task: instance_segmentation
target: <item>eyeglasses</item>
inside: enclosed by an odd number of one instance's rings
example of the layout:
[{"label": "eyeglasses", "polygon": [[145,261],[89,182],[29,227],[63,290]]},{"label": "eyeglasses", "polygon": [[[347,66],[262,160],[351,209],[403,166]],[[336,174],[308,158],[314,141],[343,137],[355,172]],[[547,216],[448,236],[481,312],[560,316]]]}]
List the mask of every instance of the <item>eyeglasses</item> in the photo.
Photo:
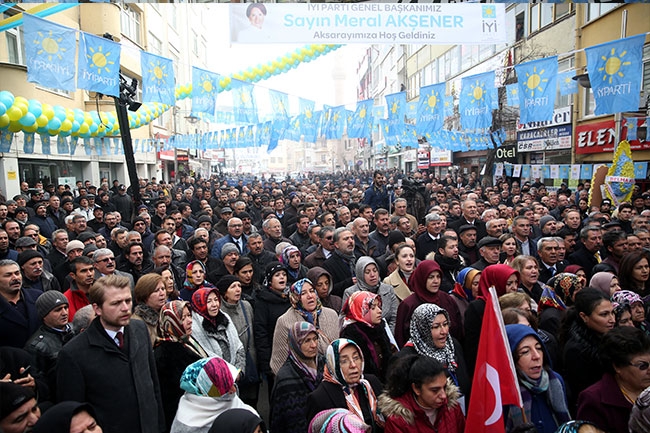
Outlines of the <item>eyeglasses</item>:
[{"label": "eyeglasses", "polygon": [[114,262],[115,260],[115,258],[113,257],[106,257],[106,258],[99,260],[95,261],[98,262],[103,262],[101,263],[110,262]]},{"label": "eyeglasses", "polygon": [[650,368],[650,362],[646,361],[641,361],[635,364],[630,362],[629,365],[635,367],[641,371],[645,371],[649,369],[647,368]]}]

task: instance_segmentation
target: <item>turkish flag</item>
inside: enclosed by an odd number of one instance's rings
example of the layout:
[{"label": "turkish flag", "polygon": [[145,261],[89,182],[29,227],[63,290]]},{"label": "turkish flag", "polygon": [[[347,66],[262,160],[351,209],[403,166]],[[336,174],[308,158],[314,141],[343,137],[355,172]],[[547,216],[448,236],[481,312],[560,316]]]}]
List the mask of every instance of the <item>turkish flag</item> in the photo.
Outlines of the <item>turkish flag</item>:
[{"label": "turkish flag", "polygon": [[465,433],[505,433],[505,426],[503,416],[503,405],[523,406],[515,368],[498,302],[495,288],[491,286],[486,303],[482,325],[475,371],[473,379],[472,390],[466,423]]}]

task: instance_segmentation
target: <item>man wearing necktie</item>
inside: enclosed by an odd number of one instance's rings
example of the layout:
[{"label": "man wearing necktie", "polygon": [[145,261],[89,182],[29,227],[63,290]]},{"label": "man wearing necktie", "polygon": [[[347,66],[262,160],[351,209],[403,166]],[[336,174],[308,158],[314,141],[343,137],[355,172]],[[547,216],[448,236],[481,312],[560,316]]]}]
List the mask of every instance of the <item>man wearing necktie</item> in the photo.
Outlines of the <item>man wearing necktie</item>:
[{"label": "man wearing necktie", "polygon": [[538,281],[545,283],[555,275],[564,270],[564,265],[558,262],[558,257],[559,243],[552,237],[545,237],[538,240],[537,245],[538,250],[539,274]]}]

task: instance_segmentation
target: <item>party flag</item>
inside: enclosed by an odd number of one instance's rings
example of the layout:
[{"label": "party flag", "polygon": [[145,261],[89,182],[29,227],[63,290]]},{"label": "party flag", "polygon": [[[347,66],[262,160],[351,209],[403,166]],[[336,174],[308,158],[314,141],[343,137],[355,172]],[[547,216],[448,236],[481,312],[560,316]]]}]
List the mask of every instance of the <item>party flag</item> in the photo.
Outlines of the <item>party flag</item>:
[{"label": "party flag", "polygon": [[531,177],[531,166],[527,164],[526,165],[522,165],[521,172],[521,178],[528,179],[532,178]]},{"label": "party flag", "polygon": [[404,147],[418,148],[418,136],[415,125],[405,124],[404,128],[400,137],[400,142],[403,148]]},{"label": "party flag", "polygon": [[66,156],[70,152],[67,140],[67,137],[66,137],[59,135],[57,137],[57,153],[60,154],[66,154]]},{"label": "party flag", "polygon": [[169,105],[175,105],[175,81],[173,63],[171,59],[166,58],[143,51],[142,50],[140,59],[142,75],[142,102],[158,102]]},{"label": "party flag", "polygon": [[557,70],[558,66],[557,61],[557,55],[528,62],[515,66],[518,79],[520,98],[520,123],[524,124],[537,121],[552,121],[555,102],[556,92]]},{"label": "party flag", "polygon": [[75,154],[79,139],[79,137],[77,136],[71,136],[70,139],[70,155],[74,155]]},{"label": "party flag", "polygon": [[75,65],[76,43],[76,30],[24,13],[23,16],[25,49],[28,81],[36,83],[50,88],[75,91]]},{"label": "party flag", "polygon": [[345,111],[346,111],[344,106],[338,106],[336,107],[331,107],[330,109],[329,120],[326,131],[325,137],[328,139],[338,139],[342,138],[345,126]]},{"label": "party flag", "polygon": [[192,112],[199,113],[206,113],[214,116],[216,105],[216,98],[219,91],[219,83],[220,75],[197,67],[192,67]]},{"label": "party flag", "polygon": [[648,163],[647,161],[644,162],[636,162],[634,165],[634,175],[635,179],[647,179]]},{"label": "party flag", "polygon": [[625,125],[627,129],[627,133],[626,138],[628,141],[632,141],[637,139],[637,129],[638,123],[636,118],[625,118]]},{"label": "party flag", "polygon": [[104,152],[102,138],[96,137],[94,139],[94,147],[96,151],[98,156],[103,156]]},{"label": "party flag", "polygon": [[275,90],[270,89],[269,94],[272,108],[275,118],[288,118],[289,114],[289,103],[288,94]]},{"label": "party flag", "polygon": [[254,92],[254,85],[250,83],[234,79],[231,82],[234,116],[236,122],[253,123],[257,123],[258,119],[257,110],[253,90]]},{"label": "party flag", "polygon": [[580,178],[583,179],[591,180],[593,175],[593,165],[591,164],[581,164]]},{"label": "party flag", "polygon": [[596,103],[594,114],[599,115],[628,111],[636,111],[639,106],[639,97],[641,86],[643,65],[642,60],[645,32],[638,35],[591,47],[585,49],[591,87]]},{"label": "party flag", "polygon": [[454,113],[454,97],[452,96],[448,96],[444,97],[444,115],[445,117],[452,116]]},{"label": "party flag", "polygon": [[510,85],[506,85],[507,99],[507,104],[512,107],[519,106],[519,88],[518,84],[508,84]]},{"label": "party flag", "polygon": [[472,385],[472,391],[469,404],[465,431],[475,433],[504,433],[503,405],[511,405],[523,407],[523,403],[516,372],[499,305],[495,288],[491,286],[487,295],[485,311],[483,316],[478,348],[478,355]]},{"label": "party flag", "polygon": [[119,88],[120,80],[119,76],[120,68],[120,57],[121,45],[108,39],[96,36],[80,31],[79,47],[78,66],[77,87],[106,95],[119,96]]},{"label": "party flag", "polygon": [[254,133],[254,125],[247,125],[246,127],[244,143],[244,147],[254,147],[254,142],[255,138]]},{"label": "party flag", "polygon": [[270,137],[271,123],[270,121],[266,121],[268,122],[261,123],[257,125],[256,141],[255,146],[260,147],[269,144]]},{"label": "party flag", "polygon": [[418,113],[418,108],[419,102],[413,101],[412,102],[408,102],[406,105],[405,116],[410,119],[415,119]]},{"label": "party flag", "polygon": [[578,85],[577,81],[573,79],[574,74],[575,76],[575,71],[567,71],[558,74],[558,85],[560,89],[560,94],[565,95],[574,94],[578,92]]},{"label": "party flag", "polygon": [[370,138],[371,134],[373,119],[372,121],[373,99],[368,99],[366,100],[357,102],[356,110],[353,115],[347,131],[350,138]]},{"label": "party flag", "polygon": [[490,127],[492,122],[492,118],[490,90],[494,87],[494,82],[495,76],[493,71],[464,78],[461,80],[461,89],[459,103],[459,108],[461,120],[461,125],[463,129],[484,129]]},{"label": "party flag", "polygon": [[[34,152],[35,138],[35,134],[33,133],[24,132],[24,137],[23,150],[25,154],[33,154]],[[44,137],[47,137],[49,141],[49,136],[48,134],[44,134],[42,135],[41,136],[41,140],[43,144],[44,142]]]},{"label": "party flag", "polygon": [[417,112],[416,123],[416,129],[419,135],[423,135],[425,131],[442,129],[444,116],[445,83],[441,83],[420,88],[420,93]]},{"label": "party flag", "polygon": [[378,106],[373,106],[373,116],[376,121],[375,123],[378,124],[378,120],[384,118],[385,114],[385,107],[382,105]]},{"label": "party flag", "polygon": [[[48,134],[41,134],[40,136],[41,140],[41,145],[43,155],[51,155],[51,136]],[[29,153],[33,153],[34,141],[34,134],[29,134],[24,138],[26,138],[25,147],[31,146],[32,151]]]},{"label": "party flag", "polygon": [[14,133],[10,131],[6,130],[2,131],[0,131],[0,152],[6,153],[10,151],[13,139]]},{"label": "party flag", "polygon": [[388,111],[387,120],[388,120],[387,124],[390,130],[390,133],[394,135],[400,135],[403,128],[404,118],[406,110],[406,92],[400,92],[385,96]]}]

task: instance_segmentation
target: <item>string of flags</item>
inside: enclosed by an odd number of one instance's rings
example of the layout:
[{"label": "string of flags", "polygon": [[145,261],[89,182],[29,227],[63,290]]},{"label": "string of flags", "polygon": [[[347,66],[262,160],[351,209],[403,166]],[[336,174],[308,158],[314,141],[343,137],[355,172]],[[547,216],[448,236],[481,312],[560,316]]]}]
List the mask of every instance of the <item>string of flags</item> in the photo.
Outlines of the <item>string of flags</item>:
[{"label": "string of flags", "polygon": [[[493,165],[494,175],[512,177],[526,179],[561,179],[565,180],[572,179],[576,180],[585,179],[591,179],[595,170],[604,163],[586,164],[513,164],[505,162],[498,162]],[[648,169],[648,161],[634,161],[634,179],[647,179]]]}]

